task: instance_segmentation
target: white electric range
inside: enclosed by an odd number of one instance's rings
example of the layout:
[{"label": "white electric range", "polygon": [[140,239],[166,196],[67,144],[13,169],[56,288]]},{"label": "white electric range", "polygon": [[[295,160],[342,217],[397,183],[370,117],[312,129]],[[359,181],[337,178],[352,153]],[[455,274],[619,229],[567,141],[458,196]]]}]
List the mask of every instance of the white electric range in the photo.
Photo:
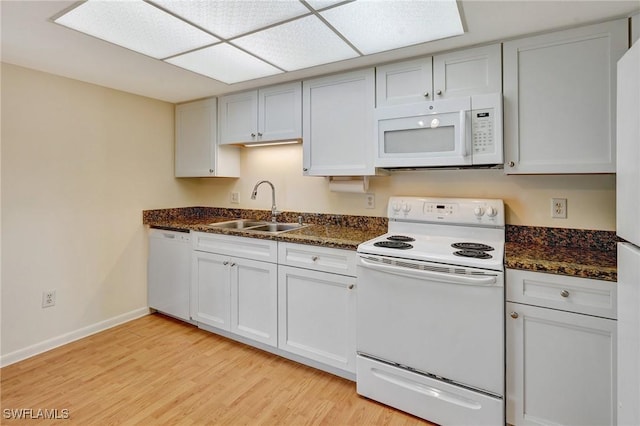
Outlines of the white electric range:
[{"label": "white electric range", "polygon": [[357,389],[359,394],[395,407],[439,424],[491,425],[504,424],[504,249],[505,231],[503,200],[407,197],[391,197],[388,206],[388,233],[358,245],[357,353]]}]

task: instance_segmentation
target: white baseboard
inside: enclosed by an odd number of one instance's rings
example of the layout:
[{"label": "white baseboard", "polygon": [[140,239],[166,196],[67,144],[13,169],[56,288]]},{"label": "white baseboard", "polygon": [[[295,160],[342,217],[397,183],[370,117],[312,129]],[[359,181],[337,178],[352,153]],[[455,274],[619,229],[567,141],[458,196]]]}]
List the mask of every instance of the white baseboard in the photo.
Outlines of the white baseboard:
[{"label": "white baseboard", "polygon": [[7,354],[0,357],[0,367],[4,367],[36,355],[94,334],[149,314],[149,308],[143,307],[108,319],[82,328],[44,341],[33,345]]}]

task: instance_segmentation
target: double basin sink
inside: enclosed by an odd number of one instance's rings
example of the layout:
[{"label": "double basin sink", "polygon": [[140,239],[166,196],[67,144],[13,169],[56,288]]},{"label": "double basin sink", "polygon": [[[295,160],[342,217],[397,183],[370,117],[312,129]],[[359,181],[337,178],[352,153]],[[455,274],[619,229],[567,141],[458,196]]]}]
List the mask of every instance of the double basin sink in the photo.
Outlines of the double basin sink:
[{"label": "double basin sink", "polygon": [[237,219],[228,221],[208,224],[211,228],[240,230],[250,232],[269,234],[278,234],[306,227],[307,225],[296,223],[286,223],[265,221],[261,221],[250,219]]}]

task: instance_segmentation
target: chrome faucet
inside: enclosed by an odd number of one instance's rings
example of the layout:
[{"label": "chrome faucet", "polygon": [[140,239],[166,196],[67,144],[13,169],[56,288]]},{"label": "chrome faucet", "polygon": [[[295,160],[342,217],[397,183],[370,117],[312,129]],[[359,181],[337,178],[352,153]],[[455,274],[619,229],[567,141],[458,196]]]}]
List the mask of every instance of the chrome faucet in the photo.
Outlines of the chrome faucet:
[{"label": "chrome faucet", "polygon": [[276,217],[281,213],[276,209],[275,192],[275,187],[270,181],[266,180],[262,180],[257,183],[254,187],[251,195],[251,199],[255,201],[257,194],[257,189],[261,184],[266,183],[271,187],[272,191],[272,206],[271,208],[272,222],[277,222]]}]

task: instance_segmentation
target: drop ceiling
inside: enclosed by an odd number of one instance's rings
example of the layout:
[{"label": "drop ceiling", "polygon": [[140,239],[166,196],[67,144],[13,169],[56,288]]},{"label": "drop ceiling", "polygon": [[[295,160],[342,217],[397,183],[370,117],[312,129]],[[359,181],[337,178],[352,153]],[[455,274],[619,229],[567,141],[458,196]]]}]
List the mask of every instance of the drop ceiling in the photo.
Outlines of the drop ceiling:
[{"label": "drop ceiling", "polygon": [[[51,20],[77,5],[76,1],[0,1],[2,62],[13,64],[153,98],[175,103],[356,68],[474,45],[484,44],[530,34],[628,16],[640,10],[640,4],[637,0],[621,1],[582,1],[574,0],[546,1],[496,1],[470,0],[457,1],[465,34],[402,48],[396,48],[378,53],[368,47],[357,48],[363,55],[329,57],[330,63],[319,65],[325,59],[318,50],[297,54],[298,64],[287,63],[286,55],[278,59],[278,73],[269,76],[228,84],[183,68],[188,61],[166,52],[141,54],[55,23]],[[225,19],[215,35],[225,39],[249,32],[247,37],[237,37],[237,44],[242,44],[241,49],[249,50],[256,49],[268,42],[256,36],[251,37],[251,30],[238,25],[223,28],[223,23],[233,21]],[[383,26],[368,29],[365,37],[357,40],[384,39],[386,30]],[[291,22],[304,30],[310,31],[312,14],[296,18],[292,16]],[[271,6],[259,19],[269,20],[269,13],[278,13],[277,6],[282,2],[266,0]],[[308,5],[314,5],[320,9],[328,4],[340,2],[333,0],[308,0]],[[341,23],[334,24],[348,37],[351,29],[348,20]],[[218,58],[221,52],[208,52],[204,48],[200,55],[209,55],[208,60]],[[171,0],[156,0],[155,4],[176,7]],[[174,63],[160,60],[155,57],[175,58]],[[291,37],[289,32],[284,31],[276,37]],[[393,2],[398,0],[377,0],[381,2]],[[296,14],[295,9],[284,13]],[[297,9],[306,15],[308,10]]]}]

